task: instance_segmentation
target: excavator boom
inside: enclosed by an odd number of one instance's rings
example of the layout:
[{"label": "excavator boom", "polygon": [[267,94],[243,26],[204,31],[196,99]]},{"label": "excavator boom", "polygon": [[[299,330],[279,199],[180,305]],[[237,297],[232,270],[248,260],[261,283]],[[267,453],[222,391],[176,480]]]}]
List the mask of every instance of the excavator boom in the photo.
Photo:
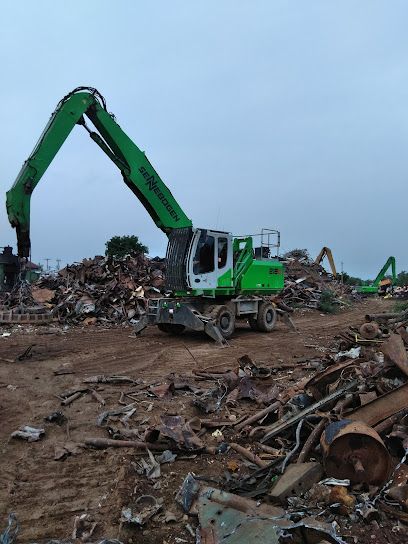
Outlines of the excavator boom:
[{"label": "excavator boom", "polygon": [[[390,256],[372,283],[373,284],[360,286],[356,287],[356,291],[364,295],[368,295],[380,293],[385,287],[395,285],[397,277],[396,272],[396,261],[394,256]],[[386,282],[384,279],[387,272],[390,267],[391,267],[392,280]]]},{"label": "excavator boom", "polygon": [[[66,139],[77,124],[84,126],[92,138],[119,168],[126,184],[142,203],[158,227],[167,234],[173,230],[192,226],[192,222],[186,215],[149,161],[144,152],[139,149],[120,127],[112,114],[108,113],[104,99],[97,90],[89,87],[78,87],[60,101],[50,119],[32,153],[25,162],[12,187],[7,193],[6,205],[9,221],[16,230],[19,257],[30,257],[30,202],[32,193]],[[87,127],[84,116],[88,117],[98,132]]]},{"label": "excavator boom", "polygon": [[336,278],[337,274],[337,273],[331,249],[325,246],[321,249],[320,254],[316,257],[315,262],[320,265],[326,256],[329,262],[333,277]]},{"label": "excavator boom", "polygon": [[396,264],[395,257],[391,256],[390,256],[378,274],[373,283],[373,286],[377,287],[383,279],[385,277],[386,273],[391,266],[392,280],[393,284],[395,284],[396,280]]}]

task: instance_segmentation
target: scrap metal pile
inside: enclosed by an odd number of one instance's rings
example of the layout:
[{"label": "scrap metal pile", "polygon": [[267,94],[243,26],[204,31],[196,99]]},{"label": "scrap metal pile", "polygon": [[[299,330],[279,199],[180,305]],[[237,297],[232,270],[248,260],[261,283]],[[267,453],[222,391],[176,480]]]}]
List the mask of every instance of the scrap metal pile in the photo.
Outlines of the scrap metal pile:
[{"label": "scrap metal pile", "polygon": [[137,318],[145,311],[147,299],[159,295],[164,283],[164,259],[150,259],[141,254],[118,259],[99,256],[92,259],[84,259],[81,263],[70,265],[60,271],[54,276],[48,275],[39,280],[30,290],[25,289],[21,297],[21,284],[3,301],[6,308],[22,308],[22,311],[29,311],[33,306],[42,307],[51,311],[53,317],[64,323],[119,323]]},{"label": "scrap metal pile", "polygon": [[345,306],[358,296],[352,293],[352,287],[341,283],[330,274],[319,264],[310,259],[306,250],[296,250],[286,253],[283,257],[283,261],[285,268],[285,287],[281,296],[283,301],[289,306],[295,308],[304,308],[319,309],[321,304],[323,293],[323,299],[328,293],[332,304],[341,307]]},{"label": "scrap metal pile", "polygon": [[[164,291],[165,277],[165,259],[156,258],[150,259],[142,254],[118,259],[99,256],[92,259],[85,259],[80,263],[69,265],[54,275],[46,275],[32,286],[24,282],[17,284],[10,293],[2,295],[2,322],[15,321],[17,317],[20,322],[45,321],[55,317],[59,322],[72,324],[85,322],[85,324],[104,323],[122,323],[137,319],[145,312],[148,298],[159,296]],[[338,307],[348,304],[352,298],[351,288],[335,280],[319,265],[310,260],[306,253],[299,253],[295,251],[285,255],[285,286],[283,291],[276,299],[278,304],[283,302],[286,308],[300,308],[324,309],[322,305],[322,297],[330,293],[330,303]]]},{"label": "scrap metal pile", "polygon": [[[382,523],[389,518],[408,523],[408,330],[408,311],[368,316],[358,329],[351,328],[340,335],[335,348],[329,349],[325,356],[269,366],[241,356],[235,368],[226,370],[216,365],[181,376],[173,374],[158,382],[148,383],[136,377],[96,375],[88,377],[71,389],[57,392],[62,408],[46,417],[44,429],[26,425],[12,433],[14,439],[41,440],[52,431],[52,424],[65,425],[68,421],[62,410],[85,395],[91,395],[100,408],[92,436],[79,436],[55,447],[55,459],[61,461],[71,455],[86,454],[86,449],[125,448],[147,452],[142,458],[129,457],[127,478],[140,482],[121,509],[121,523],[130,536],[135,529],[180,519],[172,499],[166,503],[161,492],[171,484],[171,471],[166,467],[180,459],[209,458],[210,468],[203,473],[187,473],[176,500],[190,518],[185,527],[195,541],[230,544],[256,539],[259,543],[343,542],[342,538],[352,537],[356,525]],[[108,407],[104,397],[109,387],[120,391],[119,403]],[[69,374],[71,369],[65,367],[53,372]]]},{"label": "scrap metal pile", "polygon": [[408,298],[408,286],[398,286],[394,288],[392,295],[392,297],[396,299],[407,300]]}]

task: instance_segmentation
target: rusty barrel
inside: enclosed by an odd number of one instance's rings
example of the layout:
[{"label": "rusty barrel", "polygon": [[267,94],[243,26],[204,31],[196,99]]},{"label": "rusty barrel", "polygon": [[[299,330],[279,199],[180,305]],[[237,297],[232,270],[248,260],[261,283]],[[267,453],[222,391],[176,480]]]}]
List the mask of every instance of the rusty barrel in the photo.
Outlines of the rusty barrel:
[{"label": "rusty barrel", "polygon": [[344,419],[327,426],[321,437],[321,444],[324,460],[324,468],[328,476],[340,479],[349,479],[352,484],[363,483],[374,485],[381,485],[388,479],[391,471],[391,461],[389,453],[381,438],[375,430],[362,422]]}]

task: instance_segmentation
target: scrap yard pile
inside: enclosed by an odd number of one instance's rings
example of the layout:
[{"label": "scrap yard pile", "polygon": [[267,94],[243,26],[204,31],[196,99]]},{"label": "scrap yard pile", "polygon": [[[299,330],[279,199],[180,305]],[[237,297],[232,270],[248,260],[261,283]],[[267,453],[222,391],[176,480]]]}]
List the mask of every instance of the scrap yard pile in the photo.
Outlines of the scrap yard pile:
[{"label": "scrap yard pile", "polygon": [[296,308],[303,308],[320,309],[323,302],[328,302],[338,307],[343,307],[347,305],[358,296],[352,293],[353,289],[349,286],[343,284],[326,271],[321,265],[310,259],[307,250],[294,250],[287,253],[283,256],[283,261],[285,268],[285,287],[281,296],[283,300],[288,306]]},{"label": "scrap yard pile", "polygon": [[[72,376],[72,387],[58,391],[59,406],[38,426],[31,422],[12,432],[13,440],[43,441],[59,427],[74,429],[65,441],[55,444],[54,459],[60,462],[70,457],[91,455],[93,450],[121,449],[121,462],[126,472],[125,481],[135,482],[120,507],[121,541],[126,542],[139,530],[151,531],[175,522],[181,527],[177,542],[235,543],[255,540],[260,543],[335,543],[364,541],[364,526],[396,528],[403,536],[408,516],[408,356],[408,310],[404,312],[368,315],[360,327],[346,329],[321,356],[301,359],[292,363],[268,364],[241,355],[233,368],[220,368],[219,364],[182,375],[174,373],[153,382],[129,375],[90,375],[78,381]],[[67,414],[66,409],[84,397],[94,399],[96,412],[92,431],[85,434],[75,426],[75,410]],[[172,478],[179,463],[185,468],[187,462],[194,463],[185,473],[182,485],[176,485]],[[84,514],[82,521],[87,530],[96,528],[98,522]],[[67,366],[53,371],[55,375],[75,373]],[[357,526],[361,528],[360,539],[354,540]]]},{"label": "scrap yard pile", "polygon": [[[44,275],[32,288],[26,283],[18,283],[10,293],[2,295],[2,308],[9,311],[11,315],[3,314],[2,322],[15,320],[16,315],[24,313],[37,322],[46,314],[62,323],[74,324],[79,323],[91,324],[100,323],[106,324],[130,322],[145,313],[148,298],[157,297],[164,293],[165,281],[165,260],[158,257],[151,259],[141,254],[114,259],[100,256],[67,266],[55,275]],[[283,259],[285,267],[285,286],[283,291],[277,298],[277,302],[282,302],[289,308],[305,308],[325,310],[324,301],[328,302],[333,310],[346,306],[355,298],[350,287],[342,284],[334,279],[319,265],[310,260],[305,250],[295,250],[286,254]]]},{"label": "scrap yard pile", "polygon": [[67,266],[54,276],[48,275],[39,280],[30,290],[27,284],[19,285],[4,299],[4,307],[16,310],[20,308],[22,312],[30,312],[34,309],[51,311],[53,317],[64,323],[117,323],[137,318],[145,312],[147,299],[159,295],[164,283],[164,260],[159,258],[150,259],[141,254],[118,259],[99,256],[92,259],[85,259],[80,263]]}]

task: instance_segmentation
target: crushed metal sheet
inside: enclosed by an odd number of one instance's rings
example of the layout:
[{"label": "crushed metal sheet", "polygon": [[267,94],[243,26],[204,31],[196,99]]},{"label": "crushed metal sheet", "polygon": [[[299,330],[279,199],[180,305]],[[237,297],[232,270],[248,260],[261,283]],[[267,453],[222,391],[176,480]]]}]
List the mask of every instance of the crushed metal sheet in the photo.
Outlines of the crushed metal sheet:
[{"label": "crushed metal sheet", "polygon": [[17,438],[25,440],[32,442],[40,440],[45,434],[45,430],[41,428],[36,428],[26,425],[19,428],[19,430],[15,431],[11,434],[11,438]]},{"label": "crushed metal sheet", "polygon": [[102,426],[106,423],[109,418],[113,416],[118,416],[122,415],[129,416],[129,414],[133,415],[136,411],[136,407],[135,403],[131,403],[131,404],[112,410],[105,411],[98,415],[97,420],[97,425]]},{"label": "crushed metal sheet", "polygon": [[182,416],[178,416],[162,415],[161,418],[162,423],[155,429],[146,436],[146,439],[154,441],[158,439],[160,435],[173,440],[178,447],[193,451],[203,449],[205,445],[201,439],[195,434],[190,425]]},{"label": "crushed metal sheet", "polygon": [[123,507],[121,515],[121,521],[124,522],[139,525],[143,525],[161,509],[163,504],[163,499],[157,499],[153,496],[149,495],[141,495],[135,502],[133,507]]},{"label": "crushed metal sheet", "polygon": [[[288,542],[296,542],[303,543],[305,535],[316,538],[316,542],[324,539],[333,544],[344,544],[343,540],[337,536],[333,526],[313,518],[306,518],[300,521],[293,522],[283,509],[266,504],[259,504],[255,501],[214,488],[199,485],[193,475],[189,474],[183,484],[178,496],[187,512],[198,514],[199,524],[197,542],[208,544],[241,544],[254,541],[260,544],[277,544],[285,541],[285,537],[291,538]],[[298,534],[302,536],[303,540],[296,540]]]}]

